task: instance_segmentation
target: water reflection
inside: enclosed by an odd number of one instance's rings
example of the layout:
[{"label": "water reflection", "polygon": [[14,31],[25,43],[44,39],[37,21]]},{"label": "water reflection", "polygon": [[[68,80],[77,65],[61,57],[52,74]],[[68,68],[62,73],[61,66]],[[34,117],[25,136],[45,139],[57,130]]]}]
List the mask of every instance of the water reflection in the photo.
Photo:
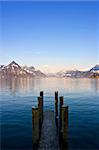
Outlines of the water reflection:
[{"label": "water reflection", "polygon": [[97,79],[91,79],[91,88],[95,91],[93,92],[98,93],[99,89],[99,80]]},{"label": "water reflection", "polygon": [[72,91],[79,90],[77,91],[81,90],[90,91],[92,90],[93,92],[93,90],[97,92],[98,92],[99,88],[99,80],[97,79],[91,79],[87,78],[89,79],[85,78],[83,79],[66,79],[64,80],[65,84],[65,88],[67,91],[72,90]]},{"label": "water reflection", "polygon": [[49,95],[55,91],[57,91],[57,90],[61,92],[61,91],[68,92],[82,92],[80,91],[85,92],[83,91],[89,92],[94,91],[92,92],[98,93],[99,89],[99,80],[97,79],[78,79],[62,78],[45,78],[41,79],[31,78],[9,78],[5,79],[0,79],[0,91],[4,91],[7,90],[14,94],[18,92],[23,93],[23,94],[28,93],[30,94],[30,91],[35,93],[39,92],[40,90],[44,90],[45,94]]},{"label": "water reflection", "polygon": [[[99,79],[73,79],[67,78],[69,79],[61,78],[44,78],[40,79],[34,78],[11,78],[7,79],[1,79],[0,82],[0,101],[2,108],[2,123],[1,121],[2,129],[2,146],[9,150],[10,149],[32,149],[32,133],[31,135],[32,127],[32,121],[31,123],[32,118],[31,109],[32,106],[37,106],[37,96],[39,95],[39,91],[43,90],[44,92],[44,109],[47,110],[54,110],[54,101],[52,95],[54,96],[54,91],[59,91],[59,95],[60,94],[64,96],[64,104],[68,105],[70,109],[69,110],[69,119],[68,142],[66,146],[70,149],[99,149],[99,114],[99,97],[95,94],[99,94]],[[85,93],[86,95],[83,94]]]},{"label": "water reflection", "polygon": [[30,90],[32,87],[33,89],[34,83],[34,79],[32,78],[7,78],[5,79],[1,79],[0,82],[0,90],[4,90],[7,89],[13,93],[17,93],[16,92],[20,91],[24,92]]}]

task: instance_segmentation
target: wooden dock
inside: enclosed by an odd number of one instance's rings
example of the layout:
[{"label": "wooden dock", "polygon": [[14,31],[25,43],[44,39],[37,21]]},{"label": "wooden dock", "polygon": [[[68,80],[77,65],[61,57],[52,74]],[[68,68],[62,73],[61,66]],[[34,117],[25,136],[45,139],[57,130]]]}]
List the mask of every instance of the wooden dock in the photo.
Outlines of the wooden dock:
[{"label": "wooden dock", "polygon": [[45,112],[44,113],[44,117],[41,133],[41,138],[40,138],[38,150],[43,150],[41,149],[45,150],[43,149],[50,150],[59,150],[59,144],[57,131],[56,127],[55,120],[54,112],[52,111],[47,111]]},{"label": "wooden dock", "polygon": [[[55,112],[50,110],[44,112],[43,107],[43,90],[42,92],[41,90],[40,95],[38,98],[38,106],[36,107],[32,107],[32,129],[33,145],[33,149],[36,150],[64,150],[62,149],[67,150],[68,148],[68,106],[63,105],[63,98],[62,96],[58,98],[58,92],[55,92]],[[59,100],[60,102],[60,103],[58,102]]]}]

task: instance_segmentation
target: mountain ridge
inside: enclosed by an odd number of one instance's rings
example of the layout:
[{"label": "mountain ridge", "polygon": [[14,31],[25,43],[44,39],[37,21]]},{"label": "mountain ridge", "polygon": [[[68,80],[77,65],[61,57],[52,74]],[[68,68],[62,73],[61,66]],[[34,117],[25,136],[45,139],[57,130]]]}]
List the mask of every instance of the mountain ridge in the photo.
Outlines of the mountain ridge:
[{"label": "mountain ridge", "polygon": [[8,77],[46,77],[46,75],[39,70],[34,70],[36,69],[32,66],[29,67],[25,66],[26,67],[21,66],[17,63],[14,61],[11,62],[11,63],[5,66],[3,65],[0,66],[0,76],[1,78]]},{"label": "mountain ridge", "polygon": [[57,77],[65,77],[78,78],[82,78],[86,77],[89,78],[98,77],[99,79],[99,65],[96,65],[90,69],[86,71],[81,71],[76,69],[74,70],[66,70],[62,71],[64,72],[60,71],[56,73]]},{"label": "mountain ridge", "polygon": [[86,71],[81,71],[76,69],[70,70],[65,70],[65,69],[58,72],[54,74],[50,73],[51,74],[45,74],[39,70],[35,69],[35,67],[33,66],[22,66],[17,63],[14,61],[11,62],[11,63],[5,66],[4,65],[0,65],[0,78],[11,77],[63,77],[78,78],[99,78],[99,66],[98,64],[93,67],[90,69]]}]

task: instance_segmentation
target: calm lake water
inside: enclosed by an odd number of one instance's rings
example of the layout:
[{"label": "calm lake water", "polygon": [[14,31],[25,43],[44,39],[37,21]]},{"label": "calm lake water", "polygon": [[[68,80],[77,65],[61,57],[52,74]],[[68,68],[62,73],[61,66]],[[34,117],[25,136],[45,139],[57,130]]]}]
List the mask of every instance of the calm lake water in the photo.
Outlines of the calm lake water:
[{"label": "calm lake water", "polygon": [[44,110],[50,110],[48,109],[54,110],[54,93],[55,91],[59,91],[59,96],[63,95],[64,97],[64,103],[69,106],[69,149],[76,150],[99,150],[99,80],[97,79],[71,79],[49,78],[46,78],[42,79],[18,79],[0,80],[0,110],[1,122],[0,120],[1,128],[1,149],[4,150],[32,150],[32,119],[31,110],[32,106],[36,106],[37,104],[37,96],[39,96],[40,89],[44,91]]}]

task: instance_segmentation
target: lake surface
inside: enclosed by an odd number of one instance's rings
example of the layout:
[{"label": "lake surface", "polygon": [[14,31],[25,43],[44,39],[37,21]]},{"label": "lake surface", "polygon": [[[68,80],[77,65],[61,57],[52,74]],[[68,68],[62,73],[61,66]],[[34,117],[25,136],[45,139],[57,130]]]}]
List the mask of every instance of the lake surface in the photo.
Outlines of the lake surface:
[{"label": "lake surface", "polygon": [[42,79],[15,79],[3,80],[5,79],[0,80],[0,110],[1,122],[0,120],[1,128],[0,132],[1,136],[1,149],[4,150],[32,150],[32,117],[31,110],[32,106],[36,106],[37,104],[37,96],[39,96],[39,93],[42,89],[44,92],[44,110],[50,110],[48,109],[54,110],[54,93],[55,91],[59,91],[59,96],[63,95],[64,97],[64,103],[69,106],[69,140],[68,144],[70,150],[99,150],[99,80],[97,79],[79,79],[49,78],[46,78]]}]

